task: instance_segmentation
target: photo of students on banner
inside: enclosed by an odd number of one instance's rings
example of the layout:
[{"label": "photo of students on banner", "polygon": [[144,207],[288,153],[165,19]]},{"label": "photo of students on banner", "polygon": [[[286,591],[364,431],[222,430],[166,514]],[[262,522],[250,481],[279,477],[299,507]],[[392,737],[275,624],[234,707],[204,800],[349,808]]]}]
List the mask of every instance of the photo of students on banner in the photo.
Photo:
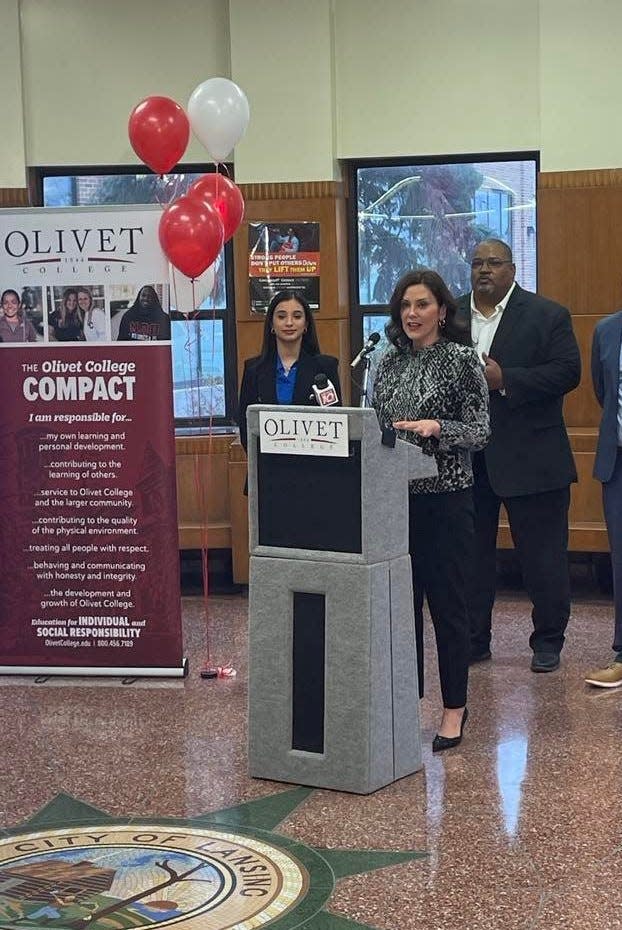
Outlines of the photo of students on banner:
[{"label": "photo of students on banner", "polygon": [[[120,320],[116,337],[117,341],[167,341],[171,339],[170,316],[163,308],[162,301],[154,285],[145,285],[140,288],[132,304],[123,314]],[[157,286],[162,296],[168,298],[168,287]]]},{"label": "photo of students on banner", "polygon": [[49,289],[48,334],[49,341],[63,342],[84,341],[83,322],[83,316],[78,304],[78,292],[76,287],[61,288],[55,287]]},{"label": "photo of students on banner", "polygon": [[249,223],[249,281],[251,311],[265,314],[273,297],[282,290],[296,290],[304,296],[312,310],[319,309],[320,277],[320,245],[319,222],[290,222],[281,224],[265,223]]},{"label": "photo of students on banner", "polygon": [[104,289],[102,285],[93,286],[78,286],[77,291],[78,306],[83,319],[83,332],[87,342],[99,342],[107,340],[109,331],[108,322],[105,306]]},{"label": "photo of students on banner", "polygon": [[10,288],[4,289],[0,296],[0,342],[18,343],[35,342],[42,339],[42,333],[36,329],[31,317],[37,314],[39,325],[41,320],[41,288],[25,287],[20,295],[16,289]]}]

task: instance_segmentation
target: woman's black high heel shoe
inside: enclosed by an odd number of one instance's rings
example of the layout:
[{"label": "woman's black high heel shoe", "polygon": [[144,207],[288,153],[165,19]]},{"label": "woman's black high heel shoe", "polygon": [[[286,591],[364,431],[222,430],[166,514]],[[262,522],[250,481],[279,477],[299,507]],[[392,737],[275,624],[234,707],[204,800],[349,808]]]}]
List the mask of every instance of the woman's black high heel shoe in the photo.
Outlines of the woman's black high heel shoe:
[{"label": "woman's black high heel shoe", "polygon": [[468,708],[465,707],[461,723],[460,734],[455,737],[446,737],[436,734],[433,740],[432,747],[433,754],[439,752],[458,746],[462,740],[463,732],[468,716]]}]

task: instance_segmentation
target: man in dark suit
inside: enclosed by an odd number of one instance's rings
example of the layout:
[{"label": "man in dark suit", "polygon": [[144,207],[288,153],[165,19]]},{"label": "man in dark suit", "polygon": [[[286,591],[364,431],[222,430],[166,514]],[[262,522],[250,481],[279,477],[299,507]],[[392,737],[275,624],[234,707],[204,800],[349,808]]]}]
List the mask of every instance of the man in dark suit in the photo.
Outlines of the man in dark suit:
[{"label": "man in dark suit", "polygon": [[594,390],[599,403],[603,409],[594,467],[594,476],[603,484],[603,503],[610,544],[613,572],[615,619],[613,649],[615,656],[612,662],[605,668],[588,673],[586,681],[595,686],[611,688],[622,685],[622,386],[621,382],[622,310],[603,319],[597,325],[593,336],[591,368]]},{"label": "man in dark suit", "polygon": [[476,543],[469,603],[471,623],[471,662],[490,659],[491,622],[496,580],[496,542],[500,505],[504,503],[526,590],[533,604],[530,644],[533,653],[531,668],[534,672],[550,672],[558,667],[570,610],[570,592],[567,553],[570,486],[577,476],[562,413],[563,396],[578,385],[580,378],[580,356],[567,308],[517,286],[511,249],[502,240],[488,239],[477,245],[471,264],[472,292],[458,301],[465,319],[470,320],[473,343],[480,356],[490,392],[491,439],[485,450],[474,455],[474,487]]}]

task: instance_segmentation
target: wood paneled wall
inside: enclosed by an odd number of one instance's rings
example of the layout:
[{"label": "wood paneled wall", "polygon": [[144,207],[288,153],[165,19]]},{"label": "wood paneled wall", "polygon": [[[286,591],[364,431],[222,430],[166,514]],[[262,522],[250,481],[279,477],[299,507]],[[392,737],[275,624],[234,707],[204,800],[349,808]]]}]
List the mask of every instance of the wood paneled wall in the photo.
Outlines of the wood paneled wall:
[{"label": "wood paneled wall", "polygon": [[243,492],[246,479],[246,459],[236,431],[229,434],[188,436],[176,436],[176,458],[179,549],[207,549],[228,548],[232,550],[233,576],[236,583],[248,583],[248,517],[247,498]]},{"label": "wood paneled wall", "polygon": [[232,544],[229,492],[229,450],[234,436],[202,435],[176,438],[176,463],[179,539],[180,549],[204,548],[231,548]]},{"label": "wood paneled wall", "polygon": [[344,185],[335,181],[275,184],[240,184],[245,202],[245,218],[234,239],[236,324],[238,356],[238,374],[241,379],[244,361],[259,353],[262,339],[264,316],[251,311],[248,278],[249,222],[288,223],[293,224],[312,221],[320,223],[320,306],[315,317],[321,349],[324,353],[334,355],[341,360],[340,375],[345,397],[349,400],[350,378],[347,369],[350,347],[346,213]]},{"label": "wood paneled wall", "polygon": [[27,188],[0,188],[0,208],[21,207],[28,207],[31,205],[29,192]]},{"label": "wood paneled wall", "polygon": [[542,173],[538,178],[538,288],[541,293],[558,301],[570,309],[582,359],[582,378],[579,387],[565,398],[565,416],[580,480],[572,488],[570,519],[570,549],[577,551],[608,551],[608,543],[602,508],[601,485],[592,476],[600,413],[591,385],[590,360],[593,331],[598,320],[622,307],[622,169]]}]

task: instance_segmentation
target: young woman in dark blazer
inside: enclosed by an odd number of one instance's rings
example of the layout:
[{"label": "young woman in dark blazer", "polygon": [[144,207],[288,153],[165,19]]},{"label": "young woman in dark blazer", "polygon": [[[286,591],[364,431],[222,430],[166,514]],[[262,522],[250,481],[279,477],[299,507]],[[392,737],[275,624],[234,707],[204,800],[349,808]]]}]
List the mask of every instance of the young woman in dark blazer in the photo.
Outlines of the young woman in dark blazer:
[{"label": "young woman in dark blazer", "polygon": [[265,320],[261,355],[246,360],[241,384],[238,420],[241,444],[247,450],[247,434],[246,411],[249,405],[260,403],[272,404],[315,405],[312,388],[316,375],[323,372],[334,386],[338,396],[341,400],[337,358],[321,354],[312,312],[304,296],[293,290],[285,290],[276,294],[269,305]]}]

